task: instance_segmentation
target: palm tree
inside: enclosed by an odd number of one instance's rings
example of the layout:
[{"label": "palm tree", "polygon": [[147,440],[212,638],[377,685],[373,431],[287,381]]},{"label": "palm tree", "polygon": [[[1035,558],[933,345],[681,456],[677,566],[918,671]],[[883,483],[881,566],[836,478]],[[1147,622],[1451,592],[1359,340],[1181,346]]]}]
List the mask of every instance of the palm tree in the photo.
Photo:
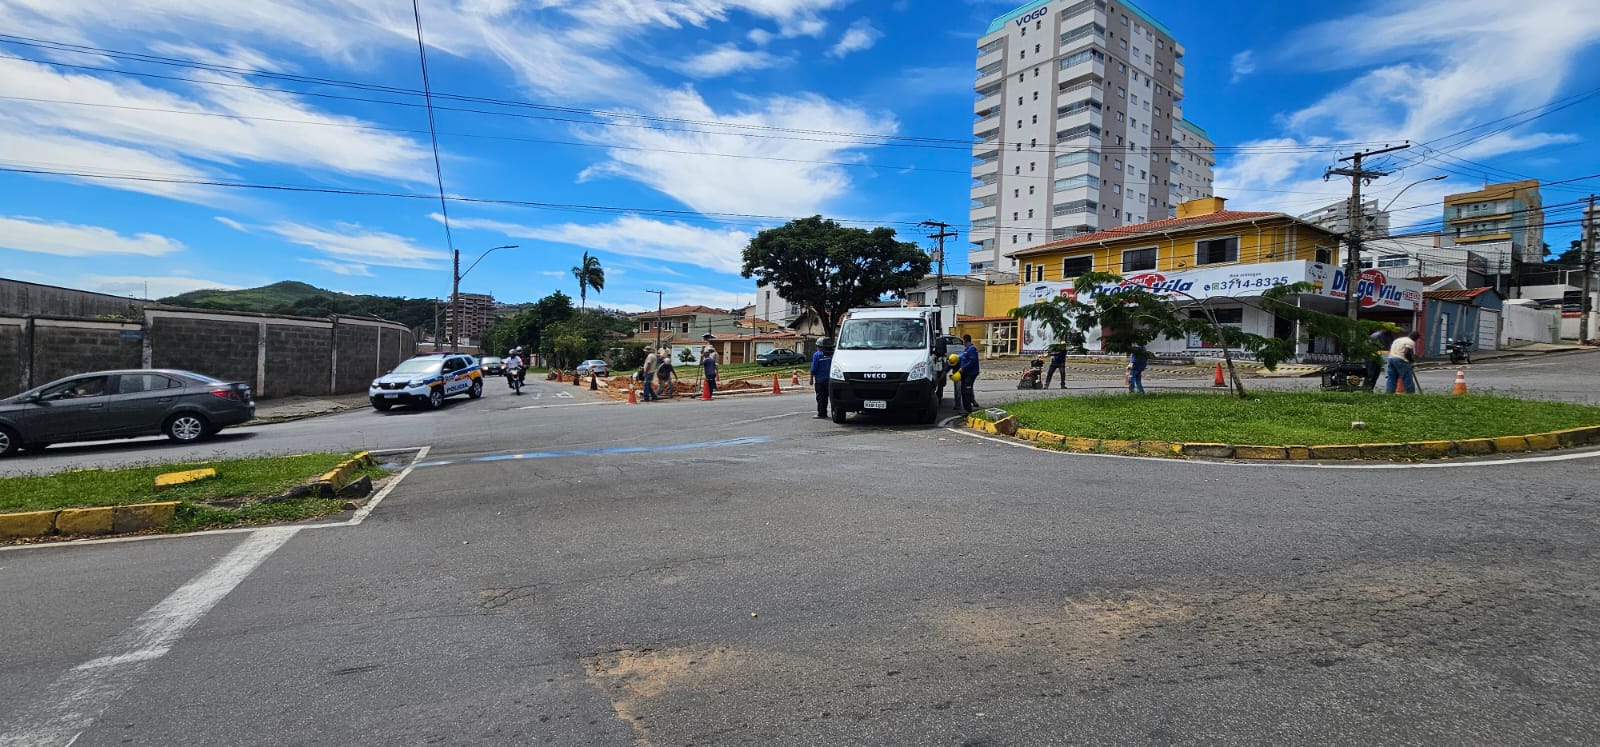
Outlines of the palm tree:
[{"label": "palm tree", "polygon": [[584,252],[581,265],[571,268],[572,275],[578,280],[580,288],[580,309],[585,309],[587,290],[591,288],[598,292],[602,291],[605,283],[605,274],[598,258],[590,256],[588,252]]}]

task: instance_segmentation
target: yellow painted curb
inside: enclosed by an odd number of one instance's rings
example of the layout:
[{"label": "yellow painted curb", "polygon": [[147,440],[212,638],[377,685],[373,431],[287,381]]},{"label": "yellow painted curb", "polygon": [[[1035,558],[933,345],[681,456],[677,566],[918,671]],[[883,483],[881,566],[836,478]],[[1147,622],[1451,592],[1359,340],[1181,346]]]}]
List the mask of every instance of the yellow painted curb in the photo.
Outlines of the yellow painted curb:
[{"label": "yellow painted curb", "polygon": [[1417,455],[1427,458],[1442,458],[1450,456],[1454,453],[1454,446],[1452,441],[1444,440],[1434,440],[1430,441],[1415,442],[1411,444],[1417,451]]},{"label": "yellow painted curb", "polygon": [[1496,451],[1494,439],[1480,438],[1478,439],[1467,439],[1454,441],[1454,446],[1456,453],[1463,456],[1492,454]]},{"label": "yellow painted curb", "polygon": [[1287,458],[1290,460],[1308,460],[1312,458],[1310,447],[1304,446],[1287,446]]},{"label": "yellow painted curb", "polygon": [[20,513],[0,514],[0,538],[9,539],[31,538],[51,534],[58,511],[36,511]]},{"label": "yellow painted curb", "polygon": [[1564,447],[1576,447],[1600,441],[1600,426],[1588,426],[1561,430],[1553,432]]},{"label": "yellow painted curb", "polygon": [[154,482],[155,491],[160,492],[178,486],[216,477],[216,469],[208,468],[197,469],[156,475]]},{"label": "yellow painted curb", "polygon": [[1248,445],[1238,445],[1233,448],[1234,458],[1241,459],[1272,460],[1285,460],[1289,457],[1287,447]]},{"label": "yellow painted curb", "polygon": [[1360,445],[1319,445],[1309,447],[1310,454],[1313,459],[1322,460],[1327,459],[1342,460],[1357,459],[1361,458]]},{"label": "yellow painted curb", "polygon": [[1561,443],[1556,433],[1528,434],[1525,438],[1529,450],[1551,450],[1561,448]]},{"label": "yellow painted curb", "polygon": [[153,529],[168,523],[174,518],[177,501],[113,507],[112,532],[120,533]]},{"label": "yellow painted curb", "polygon": [[93,535],[108,534],[113,531],[114,508],[110,507],[96,507],[92,508],[62,509],[55,519],[54,528],[55,533],[67,535]]},{"label": "yellow painted curb", "polygon": [[352,481],[353,477],[361,470],[372,465],[373,461],[369,452],[363,451],[342,462],[312,482],[318,486],[324,486],[328,492],[335,493],[341,490]]},{"label": "yellow painted curb", "polygon": [[1062,440],[1063,447],[1074,451],[1089,452],[1099,451],[1100,445],[1100,440],[1091,438],[1064,436]]},{"label": "yellow painted curb", "polygon": [[1521,436],[1507,436],[1503,437],[1497,437],[1493,439],[1495,450],[1499,453],[1518,452],[1528,450],[1528,445],[1525,437]]},{"label": "yellow painted curb", "polygon": [[1123,455],[1142,455],[1143,453],[1140,447],[1140,442],[1131,440],[1107,439],[1101,439],[1099,443],[1099,450],[1104,453]]},{"label": "yellow painted curb", "polygon": [[1375,460],[1401,458],[1411,455],[1410,443],[1370,443],[1359,445],[1362,458]]},{"label": "yellow painted curb", "polygon": [[1176,445],[1179,454],[1189,457],[1222,458],[1232,458],[1234,454],[1234,447],[1224,443],[1205,443],[1182,443]]}]

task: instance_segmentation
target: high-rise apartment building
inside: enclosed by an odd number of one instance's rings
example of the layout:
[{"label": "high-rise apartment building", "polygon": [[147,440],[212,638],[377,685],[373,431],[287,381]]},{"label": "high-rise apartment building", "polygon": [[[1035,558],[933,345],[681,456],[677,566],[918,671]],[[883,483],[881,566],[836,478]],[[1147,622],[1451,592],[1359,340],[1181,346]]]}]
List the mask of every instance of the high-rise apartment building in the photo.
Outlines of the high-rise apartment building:
[{"label": "high-rise apartment building", "polygon": [[[1350,210],[1350,200],[1345,199],[1301,215],[1300,219],[1314,224],[1338,234],[1347,234],[1351,231]],[[1378,237],[1387,236],[1390,232],[1390,213],[1380,210],[1376,200],[1362,202],[1361,213],[1364,220],[1362,231],[1364,237]]]},{"label": "high-rise apartment building", "polygon": [[1536,179],[1487,185],[1478,191],[1448,195],[1444,199],[1444,217],[1445,234],[1457,244],[1471,244],[1496,241],[1510,241],[1519,262],[1526,253],[1538,257],[1542,251],[1544,218],[1539,183]]},{"label": "high-rise apartment building", "polygon": [[1204,131],[1183,119],[1183,50],[1166,27],[1134,5],[1118,0],[1035,0],[995,19],[978,42],[975,134],[969,262],[972,274],[1016,273],[1017,263],[1004,252],[1116,226],[1158,220],[1175,215],[1176,204],[1212,195],[1214,146]]},{"label": "high-rise apartment building", "polygon": [[[495,323],[497,305],[492,296],[482,294],[460,293],[456,305],[459,309],[461,316],[459,332],[463,340],[478,340],[481,334]],[[454,316],[456,309],[447,304],[445,311],[445,330],[455,330]]]}]

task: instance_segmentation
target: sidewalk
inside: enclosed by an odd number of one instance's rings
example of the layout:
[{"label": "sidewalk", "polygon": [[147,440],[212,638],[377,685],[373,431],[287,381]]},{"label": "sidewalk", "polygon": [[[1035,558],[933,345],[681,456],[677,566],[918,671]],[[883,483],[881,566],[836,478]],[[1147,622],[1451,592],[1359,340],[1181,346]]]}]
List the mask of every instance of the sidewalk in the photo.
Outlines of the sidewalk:
[{"label": "sidewalk", "polygon": [[321,397],[312,397],[302,396],[279,398],[257,401],[256,417],[249,425],[255,425],[285,422],[369,407],[369,402],[365,393],[350,394]]}]

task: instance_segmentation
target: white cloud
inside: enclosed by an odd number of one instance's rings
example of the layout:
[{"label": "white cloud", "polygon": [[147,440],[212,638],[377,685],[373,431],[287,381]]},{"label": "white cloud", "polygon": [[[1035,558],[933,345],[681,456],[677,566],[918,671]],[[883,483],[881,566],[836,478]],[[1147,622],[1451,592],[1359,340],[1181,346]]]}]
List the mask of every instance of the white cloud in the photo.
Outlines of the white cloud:
[{"label": "white cloud", "polygon": [[853,24],[833,47],[829,50],[828,55],[832,57],[841,58],[855,52],[862,51],[872,48],[883,35],[881,31],[877,30],[867,19],[860,19]]},{"label": "white cloud", "polygon": [[103,227],[46,221],[37,218],[0,216],[0,248],[59,256],[80,257],[106,255],[135,255],[153,257],[163,256],[184,250],[183,243],[150,232],[127,236]]},{"label": "white cloud", "polygon": [[299,261],[319,267],[333,273],[346,276],[373,277],[373,273],[366,264],[335,261],[331,260],[303,258]]},{"label": "white cloud", "polygon": [[740,49],[735,45],[727,44],[693,57],[678,65],[678,69],[685,74],[697,78],[707,78],[768,68],[785,63],[783,59],[762,51]]},{"label": "white cloud", "polygon": [[567,244],[590,250],[599,250],[632,257],[698,266],[719,272],[736,274],[743,268],[742,252],[753,236],[739,230],[706,228],[677,222],[668,223],[635,216],[624,216],[605,224],[582,225],[570,223],[551,226],[529,226],[491,220],[453,218],[451,222],[457,229],[496,231],[508,236]]},{"label": "white cloud", "polygon": [[385,232],[368,230],[356,224],[342,223],[336,225],[336,231],[298,223],[283,222],[264,227],[264,230],[291,242],[315,249],[342,263],[421,269],[442,269],[448,267],[450,257],[447,251],[418,246],[408,238]]},{"label": "white cloud", "polygon": [[[1370,195],[1392,194],[1411,182],[1439,173],[1438,167],[1459,171],[1461,165],[1435,159],[1436,150],[1471,159],[1489,159],[1578,139],[1571,133],[1539,132],[1537,122],[1499,132],[1497,120],[1554,101],[1576,62],[1600,40],[1600,15],[1567,0],[1530,0],[1512,5],[1489,0],[1421,0],[1317,24],[1290,35],[1288,42],[1270,56],[1276,65],[1360,70],[1350,82],[1283,116],[1283,136],[1242,145],[1324,144],[1333,142],[1375,144],[1409,141],[1420,145],[1373,164],[1404,168],[1367,191]],[[1226,195],[1228,189],[1315,193],[1265,201],[1308,210],[1349,194],[1347,179],[1322,183],[1322,172],[1336,157],[1331,153],[1281,152],[1251,154],[1248,147],[1217,168],[1217,193]],[[1435,182],[1410,189],[1395,207],[1413,206],[1461,189],[1461,185]],[[1395,226],[1438,215],[1437,203],[1394,216]],[[1235,72],[1255,65],[1255,57],[1247,52],[1235,57]],[[1454,134],[1479,125],[1486,126],[1464,134]]]},{"label": "white cloud", "polygon": [[234,284],[198,278],[177,276],[122,276],[90,275],[79,278],[73,285],[87,290],[128,297],[157,299],[197,290],[215,289],[220,290],[236,290],[242,287]]},{"label": "white cloud", "polygon": [[240,232],[249,233],[249,230],[237,221],[224,216],[214,216],[215,220],[232,229]]},{"label": "white cloud", "polygon": [[[797,138],[769,137],[758,128],[783,128],[846,133],[893,133],[899,125],[886,115],[877,116],[815,96],[780,96],[750,103],[750,110],[728,114],[717,113],[693,90],[680,90],[658,97],[652,114],[723,125],[697,125],[694,130],[615,128],[595,143],[625,145],[642,150],[609,149],[607,160],[582,172],[585,179],[613,176],[641,182],[700,212],[803,216],[826,212],[827,204],[850,191],[850,180],[842,167],[822,163],[862,160],[854,151],[867,146],[864,138],[850,135]],[[730,168],[728,159],[704,156],[705,152],[785,160],[748,160]]]},{"label": "white cloud", "polygon": [[1256,64],[1253,50],[1244,50],[1234,55],[1230,61],[1231,77],[1231,82],[1235,83],[1252,74],[1256,71]]}]

